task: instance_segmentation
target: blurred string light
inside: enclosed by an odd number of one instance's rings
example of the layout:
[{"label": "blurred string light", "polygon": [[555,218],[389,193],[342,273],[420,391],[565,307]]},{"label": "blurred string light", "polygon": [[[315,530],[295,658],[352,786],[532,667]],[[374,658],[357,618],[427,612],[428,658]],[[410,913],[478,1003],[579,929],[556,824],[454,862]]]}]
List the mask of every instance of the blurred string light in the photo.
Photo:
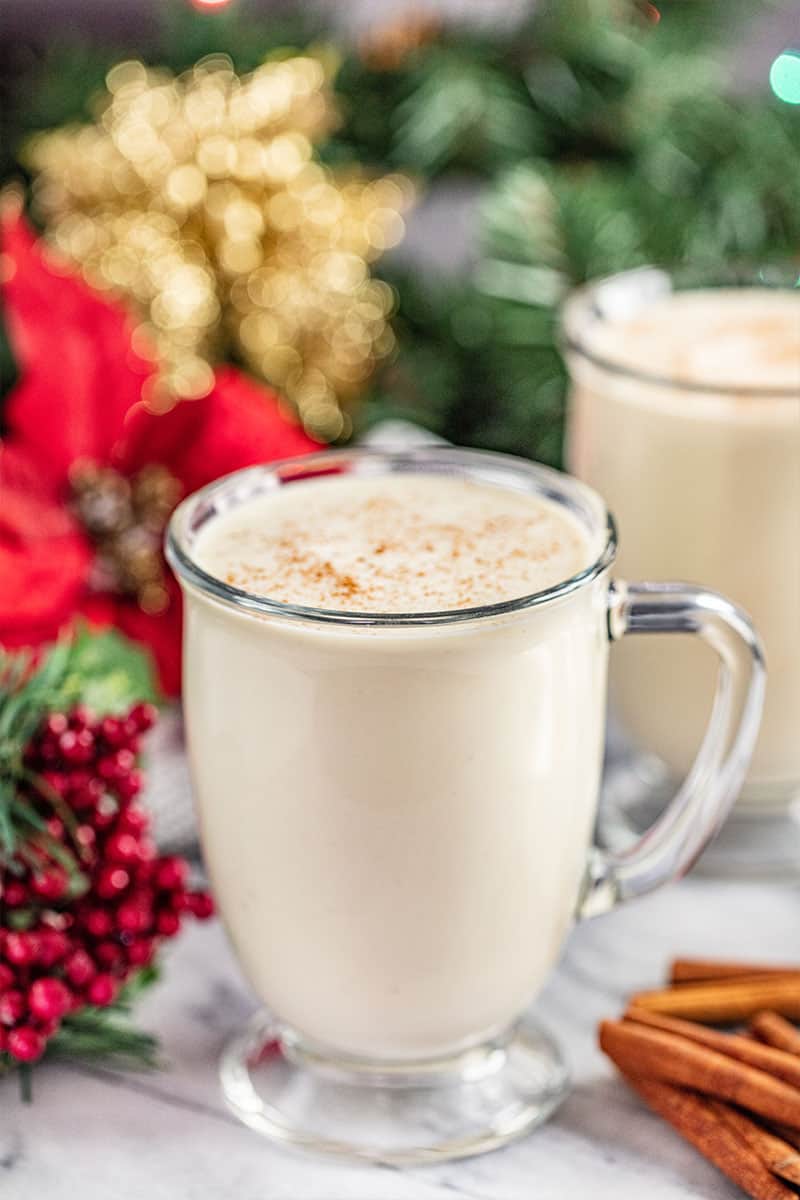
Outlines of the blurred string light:
[{"label": "blurred string light", "polygon": [[227,7],[231,2],[231,0],[192,0],[193,5],[197,10],[219,9]]},{"label": "blurred string light", "polygon": [[787,47],[773,62],[770,69],[769,80],[771,88],[776,97],[788,104],[800,104],[800,50]]},{"label": "blurred string light", "polygon": [[212,361],[231,344],[248,366],[279,388],[296,407],[308,432],[328,441],[348,432],[350,404],[394,342],[388,322],[395,296],[386,284],[370,277],[369,263],[404,235],[402,212],[412,199],[412,185],[400,175],[371,179],[356,171],[334,174],[314,160],[314,146],[334,127],[337,118],[324,64],[319,58],[303,55],[268,62],[240,79],[225,56],[207,58],[179,78],[131,60],[111,69],[95,124],[41,134],[28,148],[28,161],[38,173],[33,193],[56,249],[79,263],[91,284],[133,298],[147,317],[134,334],[137,350],[154,352],[160,368],[148,384],[147,403],[163,412],[177,401],[207,394],[213,383]]}]

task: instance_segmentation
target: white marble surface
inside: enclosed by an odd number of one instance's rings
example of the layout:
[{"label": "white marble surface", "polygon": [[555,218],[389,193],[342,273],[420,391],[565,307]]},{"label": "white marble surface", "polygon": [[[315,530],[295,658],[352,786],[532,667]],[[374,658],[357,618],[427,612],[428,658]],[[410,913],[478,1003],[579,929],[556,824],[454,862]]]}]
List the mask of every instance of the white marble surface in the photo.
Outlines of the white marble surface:
[{"label": "white marble surface", "polygon": [[560,1039],[572,1062],[575,1083],[569,1099],[551,1122],[519,1143],[481,1158],[409,1171],[345,1166],[281,1151],[239,1125],[226,1111],[217,1085],[217,1058],[226,1036],[244,1020],[253,1003],[217,923],[191,928],[170,951],[163,980],[139,1006],[139,1022],[159,1034],[168,1064],[160,1073],[134,1074],[51,1065],[37,1069],[33,1105],[21,1104],[14,1080],[0,1082],[0,1196],[8,1200],[260,1200],[565,1200],[592,1195],[593,1200],[733,1200],[740,1193],[642,1106],[617,1078],[594,1046],[594,1028],[599,1018],[618,1013],[626,992],[658,982],[670,957],[678,953],[793,959],[800,949],[800,895],[796,886],[722,883],[699,879],[687,881],[574,930],[560,966],[537,1007],[542,1023]]}]

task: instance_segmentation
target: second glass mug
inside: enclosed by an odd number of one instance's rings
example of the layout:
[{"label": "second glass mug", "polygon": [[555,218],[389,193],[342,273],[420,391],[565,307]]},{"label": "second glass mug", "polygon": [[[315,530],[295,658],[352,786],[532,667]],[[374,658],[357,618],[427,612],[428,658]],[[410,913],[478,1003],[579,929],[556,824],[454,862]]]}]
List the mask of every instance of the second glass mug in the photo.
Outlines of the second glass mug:
[{"label": "second glass mug", "polygon": [[[743,779],[756,736],[763,694],[763,663],[757,636],[745,615],[722,596],[689,585],[611,582],[615,529],[599,495],[572,478],[526,461],[484,452],[429,448],[400,453],[342,450],[247,470],[218,481],[183,502],[171,520],[167,550],[185,595],[185,707],[191,767],[205,857],[227,932],[265,1011],[227,1048],[221,1068],[227,1104],[251,1127],[284,1144],[393,1165],[435,1161],[493,1149],[545,1120],[565,1095],[568,1076],[558,1049],[526,1014],[554,965],[573,919],[603,913],[686,872],[723,821]],[[588,568],[544,592],[475,609],[403,614],[348,613],[279,603],[238,590],[202,571],[192,550],[208,523],[254,496],[345,473],[374,477],[396,472],[440,474],[546,497],[579,520],[598,552]],[[717,652],[720,672],[712,716],[694,766],[664,815],[638,844],[620,856],[590,846],[601,772],[608,642],[643,631],[693,633]]]},{"label": "second glass mug", "polygon": [[[797,267],[744,268],[739,264],[716,278],[694,268],[640,267],[588,283],[571,294],[562,312],[562,333],[570,380],[566,451],[570,471],[603,494],[623,530],[619,567],[626,574],[697,580],[728,594],[752,615],[765,646],[769,677],[760,732],[749,771],[723,834],[703,860],[702,869],[735,877],[783,874],[796,878],[800,867],[800,342],[800,332],[784,344],[787,328],[800,331]],[[708,718],[715,664],[699,645],[677,638],[667,647],[657,639],[644,639],[617,654],[610,673],[611,712],[616,721],[601,807],[600,830],[602,840],[616,848],[651,823],[693,756],[698,734]],[[748,350],[747,323],[728,306],[741,295],[757,334],[754,350]],[[778,373],[770,375],[765,329],[776,339],[771,353]],[[638,338],[630,323],[639,321]]]}]

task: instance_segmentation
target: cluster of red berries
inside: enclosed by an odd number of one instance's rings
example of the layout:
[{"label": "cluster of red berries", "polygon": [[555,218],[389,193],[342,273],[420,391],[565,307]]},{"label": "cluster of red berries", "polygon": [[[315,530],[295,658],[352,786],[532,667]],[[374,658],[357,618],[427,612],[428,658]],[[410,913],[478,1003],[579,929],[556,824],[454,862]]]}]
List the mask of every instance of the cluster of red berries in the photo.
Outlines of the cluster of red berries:
[{"label": "cluster of red berries", "polygon": [[25,796],[46,821],[46,831],[29,839],[7,869],[0,868],[0,1052],[21,1063],[38,1060],[65,1016],[86,1005],[107,1006],[113,1002],[123,984],[153,959],[160,941],[177,933],[184,913],[203,919],[214,911],[208,894],[187,889],[187,863],[179,857],[158,855],[149,831],[149,816],[135,801],[144,781],[136,762],[142,736],[153,724],[156,714],[152,706],[140,702],[123,715],[98,718],[82,706],[48,715],[25,751],[25,765],[35,781],[26,786]]}]

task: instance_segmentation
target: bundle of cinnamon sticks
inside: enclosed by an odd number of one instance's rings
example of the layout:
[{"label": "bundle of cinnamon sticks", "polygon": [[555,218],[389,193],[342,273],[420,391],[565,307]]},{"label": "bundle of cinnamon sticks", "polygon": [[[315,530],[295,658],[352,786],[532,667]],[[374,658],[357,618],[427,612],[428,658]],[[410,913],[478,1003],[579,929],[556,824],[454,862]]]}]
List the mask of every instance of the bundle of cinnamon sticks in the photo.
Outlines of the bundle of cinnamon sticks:
[{"label": "bundle of cinnamon sticks", "polygon": [[[754,1200],[796,1200],[800,1192],[800,1033],[790,1021],[800,1021],[800,968],[766,966],[709,960],[680,959],[672,963],[669,986],[633,996],[621,1021],[603,1021],[599,1030],[600,1045],[629,1084],[645,1102]],[[744,1026],[731,1033],[708,1027],[718,1024]]]}]

